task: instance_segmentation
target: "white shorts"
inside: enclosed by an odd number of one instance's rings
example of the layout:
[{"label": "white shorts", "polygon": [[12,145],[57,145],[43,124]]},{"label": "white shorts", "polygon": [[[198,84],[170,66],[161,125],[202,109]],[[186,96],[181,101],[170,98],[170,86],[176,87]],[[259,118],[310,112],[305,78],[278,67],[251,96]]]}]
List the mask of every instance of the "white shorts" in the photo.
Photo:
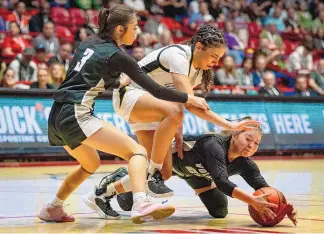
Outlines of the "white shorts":
[{"label": "white shorts", "polygon": [[116,113],[125,119],[125,121],[129,123],[130,126],[134,132],[142,130],[156,130],[160,122],[140,123],[136,123],[132,122],[131,123],[129,119],[133,108],[140,97],[148,92],[142,89],[131,86],[127,86],[126,91],[123,98],[121,105],[120,102],[120,96],[119,89],[114,89],[113,94],[112,103],[113,101],[113,107]]}]

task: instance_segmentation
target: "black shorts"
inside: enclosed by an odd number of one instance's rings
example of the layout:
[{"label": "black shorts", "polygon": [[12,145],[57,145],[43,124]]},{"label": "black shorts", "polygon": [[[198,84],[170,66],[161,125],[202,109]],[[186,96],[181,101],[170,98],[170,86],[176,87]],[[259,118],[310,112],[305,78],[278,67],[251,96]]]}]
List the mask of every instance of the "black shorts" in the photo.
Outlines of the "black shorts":
[{"label": "black shorts", "polygon": [[180,178],[186,181],[189,186],[193,189],[198,189],[210,186],[211,185],[213,181],[209,179],[202,177],[197,176],[190,174],[189,174],[185,171],[184,171],[180,165],[181,164],[181,160],[177,155],[177,153],[174,153],[172,157],[173,157],[173,172]]},{"label": "black shorts", "polygon": [[48,124],[48,133],[49,141],[50,145],[55,146],[62,146],[66,145],[73,149],[74,149],[80,145],[82,141],[83,141],[97,131],[102,127],[102,123],[100,119],[96,118],[93,114],[92,109],[82,105],[78,104],[62,103],[54,102],[51,111],[49,115]]}]

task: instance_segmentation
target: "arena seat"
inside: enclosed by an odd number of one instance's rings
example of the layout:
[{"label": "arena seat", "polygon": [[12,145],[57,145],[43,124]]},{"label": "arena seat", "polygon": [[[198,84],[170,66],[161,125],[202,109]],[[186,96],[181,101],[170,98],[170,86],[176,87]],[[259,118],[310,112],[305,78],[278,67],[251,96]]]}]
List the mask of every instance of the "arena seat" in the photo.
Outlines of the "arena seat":
[{"label": "arena seat", "polygon": [[58,25],[71,26],[71,20],[70,16],[69,11],[63,8],[59,7],[52,7],[51,10],[51,17],[55,24]]}]

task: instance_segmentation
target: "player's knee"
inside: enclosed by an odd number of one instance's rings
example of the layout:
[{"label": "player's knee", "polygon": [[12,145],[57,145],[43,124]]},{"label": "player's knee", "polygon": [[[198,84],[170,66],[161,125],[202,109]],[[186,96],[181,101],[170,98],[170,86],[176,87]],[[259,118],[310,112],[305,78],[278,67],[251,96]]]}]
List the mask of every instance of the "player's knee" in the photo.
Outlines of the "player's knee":
[{"label": "player's knee", "polygon": [[216,188],[215,188],[199,194],[199,196],[201,200],[204,204],[208,211],[211,216],[215,218],[223,218],[227,216],[228,212],[228,203],[226,195]]},{"label": "player's knee", "polygon": [[212,217],[217,218],[224,218],[226,217],[228,213],[228,209],[227,206],[225,207],[218,207],[217,209],[209,210],[209,213]]},{"label": "player's knee", "polygon": [[146,149],[142,146],[138,144],[134,150],[133,149],[132,155],[140,155],[146,158],[147,158],[147,153]]},{"label": "player's knee", "polygon": [[90,173],[94,173],[100,166],[101,162],[100,163],[100,158],[98,157],[93,159],[92,158],[91,163],[90,163],[85,166],[81,166]]},{"label": "player's knee", "polygon": [[184,116],[184,106],[181,104],[177,104],[175,103],[172,108],[170,112],[172,119],[177,123],[182,123]]}]

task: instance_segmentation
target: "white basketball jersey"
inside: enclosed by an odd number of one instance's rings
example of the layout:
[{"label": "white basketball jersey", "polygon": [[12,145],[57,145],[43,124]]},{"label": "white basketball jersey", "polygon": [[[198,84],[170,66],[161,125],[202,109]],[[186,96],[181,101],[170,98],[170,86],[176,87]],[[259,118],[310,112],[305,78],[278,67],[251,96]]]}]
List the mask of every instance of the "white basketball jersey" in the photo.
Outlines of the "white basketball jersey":
[{"label": "white basketball jersey", "polygon": [[[201,83],[203,70],[200,69],[196,70],[192,65],[192,54],[193,52],[191,47],[187,45],[172,45],[167,47],[166,47],[153,51],[138,62],[139,66],[156,82],[161,85],[171,89],[175,89],[175,87],[171,73],[176,73],[184,75],[188,77],[190,83],[193,88]],[[132,81],[131,85],[135,87],[142,88],[138,85]]]}]

